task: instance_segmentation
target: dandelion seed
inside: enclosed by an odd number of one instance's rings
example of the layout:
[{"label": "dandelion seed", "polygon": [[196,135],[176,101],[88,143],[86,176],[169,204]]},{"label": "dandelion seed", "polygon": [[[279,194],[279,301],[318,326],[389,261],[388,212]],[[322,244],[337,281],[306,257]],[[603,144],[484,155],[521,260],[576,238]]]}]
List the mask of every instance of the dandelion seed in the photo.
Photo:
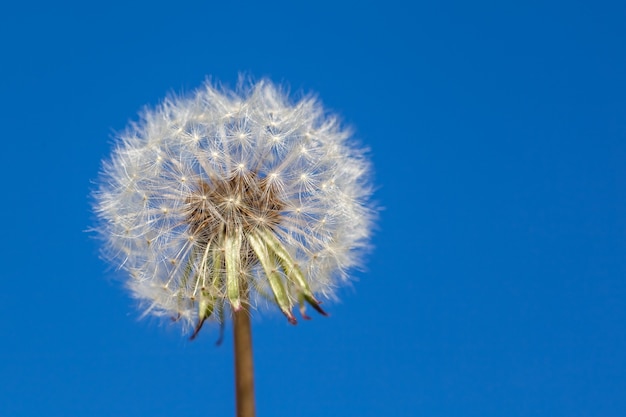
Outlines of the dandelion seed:
[{"label": "dandelion seed", "polygon": [[267,297],[291,322],[297,323],[293,311],[296,306],[307,320],[306,305],[324,315],[319,298],[333,296],[335,289],[348,280],[348,271],[360,263],[359,256],[368,243],[373,211],[370,203],[369,166],[362,150],[351,141],[350,134],[310,96],[294,104],[273,83],[262,81],[236,92],[220,90],[208,84],[188,98],[174,98],[145,113],[141,121],[122,134],[110,160],[104,163],[95,197],[95,210],[100,220],[99,231],[105,242],[104,254],[128,273],[127,286],[143,306],[145,314],[165,316],[188,325],[195,337],[206,320],[213,319],[223,324],[224,310],[236,311]]}]

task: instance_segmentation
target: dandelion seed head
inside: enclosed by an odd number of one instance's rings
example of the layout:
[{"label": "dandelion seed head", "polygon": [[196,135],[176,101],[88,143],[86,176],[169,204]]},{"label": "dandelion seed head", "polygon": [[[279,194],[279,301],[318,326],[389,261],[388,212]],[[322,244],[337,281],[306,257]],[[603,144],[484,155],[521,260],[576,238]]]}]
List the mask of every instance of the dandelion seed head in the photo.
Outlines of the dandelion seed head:
[{"label": "dandelion seed head", "polygon": [[188,98],[169,98],[155,109],[146,111],[141,119],[119,137],[110,159],[104,162],[95,197],[94,209],[100,221],[97,229],[103,239],[105,256],[127,273],[127,286],[143,306],[145,315],[168,316],[198,329],[207,318],[222,319],[213,311],[240,308],[242,303],[254,303],[265,298],[278,306],[291,322],[296,322],[291,312],[297,303],[303,312],[306,303],[321,313],[318,297],[333,297],[337,288],[349,279],[349,271],[360,265],[360,256],[368,245],[374,210],[370,201],[370,166],[362,149],[355,144],[350,133],[313,98],[307,96],[294,104],[272,82],[262,81],[234,92],[218,89],[208,83]]}]

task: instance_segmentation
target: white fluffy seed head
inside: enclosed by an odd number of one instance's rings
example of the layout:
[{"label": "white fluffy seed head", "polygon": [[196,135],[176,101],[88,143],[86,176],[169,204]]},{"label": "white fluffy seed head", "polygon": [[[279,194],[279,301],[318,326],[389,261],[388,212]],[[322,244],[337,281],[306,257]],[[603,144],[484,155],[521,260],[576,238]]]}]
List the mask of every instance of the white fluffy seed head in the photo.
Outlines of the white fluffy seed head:
[{"label": "white fluffy seed head", "polygon": [[[303,295],[313,305],[309,293],[330,297],[338,286],[347,280],[349,270],[359,265],[359,256],[367,246],[372,222],[370,167],[363,150],[356,146],[349,133],[310,96],[293,104],[273,83],[262,81],[236,92],[220,90],[207,83],[190,97],[169,99],[153,110],[144,112],[142,119],[119,137],[110,160],[104,162],[95,197],[95,211],[100,220],[97,229],[104,241],[104,255],[128,273],[128,287],[149,314],[172,316],[190,324],[209,317],[214,307],[233,306],[236,296],[229,292],[228,263],[222,255],[234,244],[241,260],[237,267],[239,284],[249,292],[242,302],[272,298],[289,318],[292,305],[302,302]],[[284,296],[276,286],[276,279],[284,288]],[[298,270],[306,282],[298,281]]]}]

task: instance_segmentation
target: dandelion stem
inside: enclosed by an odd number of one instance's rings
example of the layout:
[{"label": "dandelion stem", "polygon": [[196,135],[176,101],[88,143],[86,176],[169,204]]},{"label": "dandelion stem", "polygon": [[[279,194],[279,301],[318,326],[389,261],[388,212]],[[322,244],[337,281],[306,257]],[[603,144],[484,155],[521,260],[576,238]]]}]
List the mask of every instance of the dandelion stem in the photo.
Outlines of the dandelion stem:
[{"label": "dandelion stem", "polygon": [[233,311],[234,329],[235,382],[236,398],[236,417],[255,417],[254,378],[252,340],[249,308],[247,304],[247,287],[242,297],[244,301],[242,308]]}]

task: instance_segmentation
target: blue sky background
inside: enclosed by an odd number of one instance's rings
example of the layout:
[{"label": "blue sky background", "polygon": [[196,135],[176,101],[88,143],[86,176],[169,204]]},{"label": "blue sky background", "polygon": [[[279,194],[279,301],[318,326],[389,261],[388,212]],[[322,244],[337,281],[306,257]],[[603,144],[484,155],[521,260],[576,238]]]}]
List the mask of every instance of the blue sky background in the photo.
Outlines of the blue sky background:
[{"label": "blue sky background", "polygon": [[293,91],[316,91],[326,107],[341,114],[371,151],[376,170],[377,199],[383,207],[367,271],[356,273],[357,283],[341,292],[343,302],[326,306],[332,315],[291,327],[278,311],[255,316],[254,328],[258,416],[626,416],[626,24],[624,2],[538,1],[347,2],[337,1],[293,2],[110,1],[104,2],[31,2],[0,5],[0,185],[2,192],[0,323],[0,416],[226,416],[234,414],[231,330],[220,348],[215,347],[216,329],[205,330],[196,342],[188,342],[178,328],[139,318],[133,303],[98,256],[98,242],[83,231],[93,224],[88,196],[102,159],[108,156],[114,131],[123,129],[144,105],[155,105],[169,92],[190,92],[210,76],[232,86],[241,72],[290,84]]}]

